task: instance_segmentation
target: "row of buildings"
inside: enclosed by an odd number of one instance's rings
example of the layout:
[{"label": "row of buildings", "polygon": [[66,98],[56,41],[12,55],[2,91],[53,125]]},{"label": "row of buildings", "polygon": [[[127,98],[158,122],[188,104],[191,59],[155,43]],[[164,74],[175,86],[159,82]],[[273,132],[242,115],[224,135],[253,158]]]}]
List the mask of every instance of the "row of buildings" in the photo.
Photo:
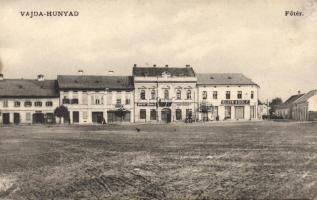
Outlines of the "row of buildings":
[{"label": "row of buildings", "polygon": [[288,119],[302,121],[313,121],[317,120],[317,89],[308,92],[304,94],[299,93],[295,95],[290,96],[283,104],[279,105],[276,109],[276,114],[284,119]]},{"label": "row of buildings", "polygon": [[0,75],[0,122],[4,124],[35,123],[56,123],[55,109],[63,104],[69,111],[69,117],[65,118],[64,122],[83,124],[100,123],[135,122],[181,122],[194,120],[198,121],[221,120],[253,120],[258,119],[258,98],[259,86],[250,79],[241,74],[235,73],[230,74],[226,73],[196,73],[189,64],[184,67],[171,67],[167,65],[163,67],[140,67],[135,64],[132,70],[132,76],[104,76],[72,75],[59,75],[56,80],[45,80],[43,75],[38,75],[38,79],[7,79]]}]

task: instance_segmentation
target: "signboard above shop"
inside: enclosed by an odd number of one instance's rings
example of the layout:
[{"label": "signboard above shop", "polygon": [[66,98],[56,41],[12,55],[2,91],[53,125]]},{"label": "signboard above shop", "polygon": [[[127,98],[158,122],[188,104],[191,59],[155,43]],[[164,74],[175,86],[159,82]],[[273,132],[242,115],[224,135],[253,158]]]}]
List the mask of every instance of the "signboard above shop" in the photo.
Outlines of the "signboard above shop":
[{"label": "signboard above shop", "polygon": [[221,103],[223,105],[248,105],[250,104],[250,100],[222,100]]}]

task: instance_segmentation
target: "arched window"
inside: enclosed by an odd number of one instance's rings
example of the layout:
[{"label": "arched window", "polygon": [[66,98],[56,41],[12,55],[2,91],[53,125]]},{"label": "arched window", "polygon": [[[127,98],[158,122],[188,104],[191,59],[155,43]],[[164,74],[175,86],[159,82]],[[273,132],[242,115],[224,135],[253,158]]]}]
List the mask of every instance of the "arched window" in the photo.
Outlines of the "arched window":
[{"label": "arched window", "polygon": [[191,90],[187,90],[187,97],[186,95],[187,99],[191,99]]},{"label": "arched window", "polygon": [[177,90],[176,93],[176,97],[177,99],[181,99],[181,90]]},{"label": "arched window", "polygon": [[140,98],[141,100],[145,100],[145,90],[141,90],[140,93]]},{"label": "arched window", "polygon": [[169,99],[169,90],[165,89],[164,92],[164,99]]},{"label": "arched window", "polygon": [[154,89],[152,90],[151,91],[151,99],[155,99],[156,97],[156,93]]}]

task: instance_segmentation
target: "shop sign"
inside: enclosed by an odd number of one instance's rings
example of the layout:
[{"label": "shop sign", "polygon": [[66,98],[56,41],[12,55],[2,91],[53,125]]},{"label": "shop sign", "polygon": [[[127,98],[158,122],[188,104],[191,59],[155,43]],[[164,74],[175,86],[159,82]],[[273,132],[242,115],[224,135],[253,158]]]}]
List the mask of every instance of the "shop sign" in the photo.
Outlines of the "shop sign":
[{"label": "shop sign", "polygon": [[223,100],[222,99],[221,104],[226,105],[248,105],[250,104],[250,100]]},{"label": "shop sign", "polygon": [[149,103],[145,102],[140,102],[142,103],[137,103],[137,106],[156,106],[156,103],[152,102]]}]

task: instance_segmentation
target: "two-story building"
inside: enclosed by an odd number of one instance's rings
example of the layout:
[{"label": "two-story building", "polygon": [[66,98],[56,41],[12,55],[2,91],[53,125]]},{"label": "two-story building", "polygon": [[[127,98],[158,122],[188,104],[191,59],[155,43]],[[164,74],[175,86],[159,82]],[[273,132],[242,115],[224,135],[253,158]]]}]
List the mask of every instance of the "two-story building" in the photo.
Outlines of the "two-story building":
[{"label": "two-story building", "polygon": [[60,100],[61,104],[67,107],[70,113],[70,118],[69,116],[70,123],[78,123],[83,124],[100,123],[133,122],[134,111],[133,106],[134,94],[133,77],[129,76],[99,76],[77,75],[59,75],[57,79],[58,85],[60,92]]},{"label": "two-story building", "polygon": [[55,121],[54,111],[57,106],[59,106],[59,93],[58,93],[56,80],[45,80],[43,75],[38,75],[38,79],[4,79],[3,74],[0,74],[0,123],[7,124],[16,124],[25,123],[29,124],[34,123],[54,123]]},{"label": "two-story building", "polygon": [[203,73],[201,74],[197,74],[198,112],[198,118],[205,121],[212,120],[248,120],[257,119],[258,93],[259,86],[250,79],[242,74],[238,73]]},{"label": "two-story building", "polygon": [[134,98],[135,106],[135,122],[170,122],[185,121],[186,118],[195,118],[196,94],[196,84],[197,80],[193,68],[188,65],[179,68],[166,66],[164,67],[158,67],[155,65],[152,67],[139,67],[135,64],[133,68],[133,72],[135,93],[135,100]]},{"label": "two-story building", "polygon": [[310,121],[317,121],[317,89],[313,90],[312,90],[303,95],[299,98],[294,101],[292,111],[292,117],[294,120],[305,121],[309,120]]}]

